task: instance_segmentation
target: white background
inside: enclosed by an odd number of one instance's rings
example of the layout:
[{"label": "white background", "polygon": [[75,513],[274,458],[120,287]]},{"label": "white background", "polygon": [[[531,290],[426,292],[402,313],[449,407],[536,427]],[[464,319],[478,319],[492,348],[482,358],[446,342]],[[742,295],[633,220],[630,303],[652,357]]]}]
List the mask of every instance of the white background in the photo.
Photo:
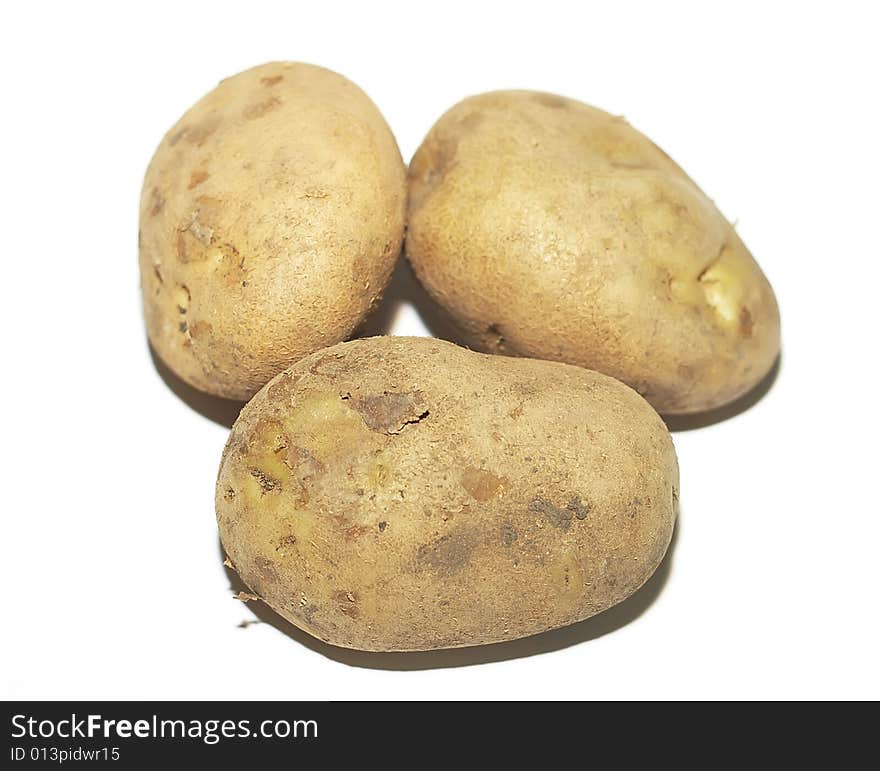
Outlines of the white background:
[{"label": "white background", "polygon": [[[215,2],[4,4],[0,22],[2,274],[3,375],[0,696],[35,698],[721,698],[880,697],[878,669],[878,438],[877,295],[880,279],[877,22],[868,3],[730,3],[476,3]],[[784,355],[778,377],[751,407],[720,422],[673,433],[682,469],[681,515],[674,547],[651,584],[622,606],[573,628],[517,643],[449,653],[377,656],[330,649],[274,623],[250,624],[256,609],[234,600],[218,545],[211,498],[229,410],[170,389],[150,359],[141,317],[136,256],[138,198],[142,175],[158,141],[184,110],[223,77],[273,58],[309,61],[340,71],[365,89],[385,113],[407,160],[439,114],[465,95],[498,88],[533,88],[562,93],[624,115],[681,163],[733,221],[774,284],[782,310]],[[421,296],[400,272],[381,315],[395,333],[425,333]]]}]

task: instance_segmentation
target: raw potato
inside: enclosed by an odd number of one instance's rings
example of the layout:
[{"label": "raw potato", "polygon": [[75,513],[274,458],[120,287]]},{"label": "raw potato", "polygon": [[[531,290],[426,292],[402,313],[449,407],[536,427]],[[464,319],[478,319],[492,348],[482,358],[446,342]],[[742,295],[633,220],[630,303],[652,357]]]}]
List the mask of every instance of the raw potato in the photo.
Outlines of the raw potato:
[{"label": "raw potato", "polygon": [[654,410],[630,388],[604,375],[560,363],[483,355],[431,338],[380,337],[344,343],[309,356],[272,380],[243,410],[226,445],[217,483],[216,508],[222,543],[235,569],[253,592],[294,625],[333,645],[376,651],[398,651],[458,647],[513,639],[577,622],[611,607],[636,591],[661,563],[674,527],[679,471],[669,431]]},{"label": "raw potato", "polygon": [[247,399],[282,369],[306,354],[347,338],[382,294],[402,246],[406,191],[405,170],[395,139],[377,108],[359,88],[340,75],[320,67],[295,63],[270,63],[228,78],[187,112],[164,138],[147,171],[140,207],[140,267],[147,331],[156,352],[177,375],[197,388],[226,398]]},{"label": "raw potato", "polygon": [[406,250],[416,273],[430,294],[451,313],[468,344],[487,352],[552,359],[599,370],[632,385],[662,414],[693,413],[720,407],[753,388],[771,368],[779,352],[779,314],[772,288],[739,237],[713,204],[664,152],[622,119],[575,101],[546,93],[511,91],[485,94],[464,100],[439,119],[417,152],[410,167],[410,207]]}]

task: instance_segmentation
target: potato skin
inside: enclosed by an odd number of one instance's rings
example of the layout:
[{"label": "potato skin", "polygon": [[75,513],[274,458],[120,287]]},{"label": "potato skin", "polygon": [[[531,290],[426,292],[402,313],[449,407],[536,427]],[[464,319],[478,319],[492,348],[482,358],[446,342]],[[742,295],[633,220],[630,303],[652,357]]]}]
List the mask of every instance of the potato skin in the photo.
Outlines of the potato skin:
[{"label": "potato skin", "polygon": [[714,205],[666,154],[622,119],[573,100],[540,92],[510,91],[484,94],[461,101],[438,120],[414,156],[409,170],[410,204],[406,251],[417,275],[432,297],[450,312],[468,344],[482,351],[563,361],[605,372],[633,386],[662,414],[696,413],[722,406],[750,390],[770,370],[779,353],[779,310],[771,287],[744,244]]},{"label": "potato skin", "polygon": [[273,379],[243,410],[226,445],[217,481],[216,508],[222,543],[234,568],[255,594],[296,626],[333,645],[373,651],[427,650],[510,640],[577,622],[611,607],[636,591],[661,563],[673,531],[678,494],[678,466],[671,439],[662,420],[636,392],[607,376],[565,364],[479,354],[433,338],[379,337],[343,343],[307,357]]},{"label": "potato skin", "polygon": [[177,375],[198,389],[220,396],[245,400],[282,369],[306,354],[347,338],[381,296],[401,249],[405,217],[406,171],[393,135],[376,107],[358,87],[337,73],[307,64],[278,62],[259,66],[226,79],[191,108],[163,139],[146,172],[140,207],[139,255],[146,328],[155,351]]}]

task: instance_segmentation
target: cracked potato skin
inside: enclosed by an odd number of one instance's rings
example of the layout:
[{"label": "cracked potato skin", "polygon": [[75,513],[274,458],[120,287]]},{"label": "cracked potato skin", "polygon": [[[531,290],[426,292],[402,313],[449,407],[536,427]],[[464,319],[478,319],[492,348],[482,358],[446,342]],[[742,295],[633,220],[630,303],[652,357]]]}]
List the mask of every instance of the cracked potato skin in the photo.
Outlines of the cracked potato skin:
[{"label": "cracked potato skin", "polygon": [[222,543],[232,565],[253,593],[297,627],[333,645],[372,651],[404,651],[458,647],[509,640],[578,622],[617,604],[637,590],[659,566],[672,536],[678,499],[678,466],[671,438],[661,418],[635,391],[605,375],[561,363],[484,355],[432,338],[379,337],[343,343],[309,356],[274,378],[241,412],[225,448],[217,482],[216,509]]},{"label": "cracked potato skin", "polygon": [[687,175],[659,148],[620,118],[573,100],[540,92],[506,91],[470,97],[452,108],[437,121],[416,153],[409,169],[410,199],[406,251],[415,272],[431,296],[450,313],[468,344],[482,351],[563,361],[608,373],[635,388],[662,414],[705,412],[731,402],[754,387],[772,368],[781,347],[779,313],[773,290],[735,230]]},{"label": "cracked potato skin", "polygon": [[231,399],[247,399],[278,372],[302,356],[348,337],[382,295],[402,246],[406,193],[405,168],[393,135],[376,107],[356,85],[337,73],[308,64],[277,62],[259,66],[228,78],[193,106],[164,137],[146,172],[140,207],[139,255],[144,311],[149,339],[161,359],[182,379],[202,391]]}]

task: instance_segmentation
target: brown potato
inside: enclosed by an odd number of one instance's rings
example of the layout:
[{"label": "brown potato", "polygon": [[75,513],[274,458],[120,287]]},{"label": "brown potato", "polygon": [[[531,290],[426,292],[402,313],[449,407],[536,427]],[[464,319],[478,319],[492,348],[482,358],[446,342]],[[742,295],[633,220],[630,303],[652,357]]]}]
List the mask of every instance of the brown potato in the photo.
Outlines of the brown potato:
[{"label": "brown potato", "polygon": [[216,488],[217,517],[224,549],[243,580],[257,596],[296,626],[333,645],[376,651],[399,651],[457,647],[508,640],[577,622],[611,607],[636,591],[660,564],[672,535],[678,494],[678,468],[672,441],[662,420],[636,392],[608,376],[560,363],[482,355],[433,338],[380,337],[343,343],[307,357],[273,379],[241,412],[225,449]]},{"label": "brown potato", "polygon": [[228,78],[190,109],[164,138],[146,172],[140,210],[140,267],[147,331],[157,354],[179,377],[205,392],[236,399],[247,399],[283,368],[306,354],[347,338],[381,296],[400,252],[405,218],[405,170],[393,135],[376,107],[356,85],[332,71],[305,64],[272,62]]},{"label": "brown potato", "polygon": [[572,363],[607,373],[633,386],[662,414],[694,413],[722,406],[750,390],[770,370],[779,353],[779,313],[772,289],[742,241],[714,205],[664,152],[622,119],[581,103],[546,93],[513,91],[484,94],[464,100],[440,118],[415,154],[410,169],[410,207],[406,251],[418,277],[435,300],[449,311],[469,345],[487,352],[536,357]]}]

